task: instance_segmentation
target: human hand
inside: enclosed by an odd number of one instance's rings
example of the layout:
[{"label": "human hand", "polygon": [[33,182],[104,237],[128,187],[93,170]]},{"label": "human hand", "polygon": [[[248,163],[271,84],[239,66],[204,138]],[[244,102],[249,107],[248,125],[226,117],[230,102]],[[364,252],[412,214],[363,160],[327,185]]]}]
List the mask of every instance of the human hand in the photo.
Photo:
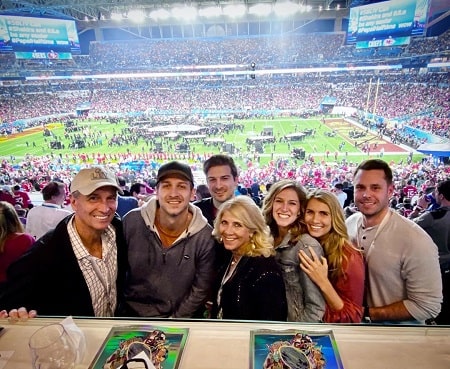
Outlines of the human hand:
[{"label": "human hand", "polygon": [[18,309],[13,309],[8,312],[5,310],[0,311],[0,318],[4,319],[8,318],[10,322],[14,323],[20,321],[25,321],[29,319],[30,318],[34,318],[38,315],[37,314],[36,310],[32,310],[28,311],[26,308],[22,307]]},{"label": "human hand", "polygon": [[328,281],[328,266],[326,258],[322,256],[319,258],[314,251],[313,248],[309,247],[309,250],[311,254],[310,258],[304,250],[300,250],[298,255],[301,263],[300,264],[301,269],[309,276],[311,280],[319,286],[324,283]]},{"label": "human hand", "polygon": [[427,209],[430,204],[430,202],[426,196],[427,195],[424,195],[420,197],[417,202],[417,206],[418,206],[423,209]]}]

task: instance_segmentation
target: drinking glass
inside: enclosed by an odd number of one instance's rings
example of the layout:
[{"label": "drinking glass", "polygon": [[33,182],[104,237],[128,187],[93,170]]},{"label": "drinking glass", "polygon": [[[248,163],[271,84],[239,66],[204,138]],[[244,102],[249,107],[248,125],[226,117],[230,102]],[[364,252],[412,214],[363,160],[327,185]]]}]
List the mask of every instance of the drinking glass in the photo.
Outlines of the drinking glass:
[{"label": "drinking glass", "polygon": [[62,324],[51,324],[40,328],[29,338],[29,345],[31,352],[33,369],[74,369],[77,355],[77,350],[72,340]]}]

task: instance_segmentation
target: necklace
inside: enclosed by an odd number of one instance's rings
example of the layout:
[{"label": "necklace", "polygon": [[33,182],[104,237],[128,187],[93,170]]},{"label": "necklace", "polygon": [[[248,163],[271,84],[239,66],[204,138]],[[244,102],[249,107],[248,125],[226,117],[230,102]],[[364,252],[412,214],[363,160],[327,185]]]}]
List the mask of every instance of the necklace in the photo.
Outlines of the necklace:
[{"label": "necklace", "polygon": [[231,260],[231,266],[234,266],[240,261],[241,257],[242,256],[233,256]]},{"label": "necklace", "polygon": [[366,250],[362,246],[361,238],[363,237],[363,232],[360,232],[364,229],[363,222],[362,216],[359,221],[357,232],[357,238],[356,242],[359,249],[364,251],[363,253],[367,263],[369,256],[375,245],[375,241],[380,234],[383,229],[389,221],[392,214],[392,210],[388,210],[381,222],[377,225],[365,229],[371,229],[376,230],[373,238],[370,244]]},{"label": "necklace", "polygon": [[225,273],[223,277],[221,285],[225,284],[228,279],[230,279],[236,269],[238,264],[242,257],[241,255],[233,255]]}]

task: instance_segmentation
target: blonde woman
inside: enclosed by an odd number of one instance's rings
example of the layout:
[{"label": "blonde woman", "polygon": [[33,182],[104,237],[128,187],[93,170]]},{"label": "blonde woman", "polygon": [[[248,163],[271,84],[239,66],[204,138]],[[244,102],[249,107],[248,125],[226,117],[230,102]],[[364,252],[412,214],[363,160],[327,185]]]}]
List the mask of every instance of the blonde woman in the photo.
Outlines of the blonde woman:
[{"label": "blonde woman", "polygon": [[343,210],[334,194],[325,190],[317,189],[308,194],[304,219],[309,234],[318,240],[324,249],[325,257],[320,257],[311,250],[311,257],[301,250],[299,254],[301,262],[301,267],[318,286],[322,292],[326,302],[326,309],[323,322],[334,323],[360,323],[363,315],[364,273],[364,264],[363,257],[360,251],[353,247],[349,240]]},{"label": "blonde woman", "polygon": [[266,320],[285,321],[287,314],[286,296],[282,274],[274,258],[273,240],[260,210],[253,200],[246,196],[238,196],[222,204],[215,220],[213,234],[232,255],[229,261],[219,273],[216,285],[216,298],[212,316],[221,319],[258,320]]},{"label": "blonde woman", "polygon": [[6,280],[6,272],[7,268],[30,248],[35,241],[33,236],[24,232],[23,224],[20,221],[17,213],[14,207],[9,203],[5,201],[0,201],[0,291],[2,285]]}]

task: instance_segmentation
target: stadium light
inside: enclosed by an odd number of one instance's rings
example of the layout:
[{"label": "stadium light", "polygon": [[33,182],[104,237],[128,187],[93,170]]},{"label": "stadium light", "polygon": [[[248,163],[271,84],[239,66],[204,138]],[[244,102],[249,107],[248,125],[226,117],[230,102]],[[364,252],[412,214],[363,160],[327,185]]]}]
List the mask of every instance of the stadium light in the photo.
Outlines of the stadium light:
[{"label": "stadium light", "polygon": [[[146,17],[156,21],[164,21],[170,18],[174,18],[187,21],[193,20],[198,16],[205,18],[211,18],[225,16],[232,18],[244,17],[248,14],[257,17],[267,17],[273,14],[279,17],[286,17],[301,12],[310,12],[314,8],[310,5],[305,5],[294,2],[296,0],[282,0],[279,2],[263,2],[250,5],[242,3],[235,3],[227,5],[198,6],[180,5],[172,7],[166,4],[163,8],[155,8],[147,13],[146,9],[129,9],[128,14],[116,7],[108,15],[108,19],[115,21],[124,19],[128,19],[137,23],[143,23]],[[105,15],[99,11],[97,19],[102,20],[106,19]],[[324,7],[320,6],[318,11],[323,11]],[[336,10],[341,9],[337,5]],[[90,18],[85,18],[86,22]]]},{"label": "stadium light", "polygon": [[[297,68],[272,69],[252,71],[250,70],[242,70],[204,71],[170,72],[127,73],[103,74],[62,76],[60,75],[46,76],[48,75],[24,77],[26,81],[47,80],[79,80],[102,79],[117,79],[140,78],[164,78],[193,77],[204,77],[209,78],[212,76],[223,76],[246,75],[250,75],[254,74],[259,76],[283,74],[289,75],[290,74],[326,73],[339,72],[358,71],[400,70],[404,67],[400,64],[395,65],[380,65],[345,67],[327,67]],[[432,66],[448,66],[449,63],[437,63]]]},{"label": "stadium light", "polygon": [[123,19],[124,18],[122,14],[123,13],[116,12],[112,12],[110,18],[111,16],[111,20],[119,21]]},{"label": "stadium light", "polygon": [[273,8],[274,11],[277,16],[288,16],[296,13],[300,11],[303,7],[304,6],[287,1],[288,2],[284,2],[276,3]]},{"label": "stadium light", "polygon": [[188,6],[184,6],[182,7],[174,7],[171,11],[172,16],[179,19],[190,20],[195,19],[197,16],[197,9],[194,7]]},{"label": "stadium light", "polygon": [[199,10],[198,12],[199,16],[204,17],[215,17],[223,15],[222,8],[221,8],[217,6],[211,6],[213,7],[208,7],[200,9]]},{"label": "stadium light", "polygon": [[144,11],[141,9],[136,9],[134,10],[130,10],[128,13],[128,19],[129,19],[136,23],[142,23],[145,19],[146,15]]},{"label": "stadium light", "polygon": [[248,12],[250,14],[263,17],[264,16],[268,16],[272,11],[272,6],[269,4],[265,4],[261,3],[253,6],[249,7]]},{"label": "stadium light", "polygon": [[244,16],[246,12],[246,9],[245,5],[241,4],[236,4],[238,5],[229,5],[224,7],[223,10],[223,14],[228,16],[231,17],[235,18]]},{"label": "stadium light", "polygon": [[150,18],[156,20],[165,20],[169,18],[170,16],[170,12],[165,9],[160,9],[150,12],[149,17]]}]

